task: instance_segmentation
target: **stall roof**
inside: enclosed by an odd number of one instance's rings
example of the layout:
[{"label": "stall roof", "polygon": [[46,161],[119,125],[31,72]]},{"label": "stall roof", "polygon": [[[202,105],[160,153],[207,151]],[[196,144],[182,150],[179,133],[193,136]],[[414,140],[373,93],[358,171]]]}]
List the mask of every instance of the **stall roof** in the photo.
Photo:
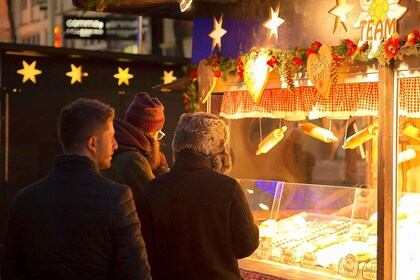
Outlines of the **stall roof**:
[{"label": "stall roof", "polygon": [[[120,5],[110,5],[103,11],[105,12],[145,16],[159,17],[186,20],[191,20],[195,18],[207,17],[214,14],[223,13],[226,15],[238,15],[245,11],[250,11],[250,9],[258,7],[269,0],[193,0],[191,6],[187,11],[183,12],[180,11],[180,0],[121,0]],[[78,7],[81,7],[80,2],[81,1],[73,0],[73,4]]]}]

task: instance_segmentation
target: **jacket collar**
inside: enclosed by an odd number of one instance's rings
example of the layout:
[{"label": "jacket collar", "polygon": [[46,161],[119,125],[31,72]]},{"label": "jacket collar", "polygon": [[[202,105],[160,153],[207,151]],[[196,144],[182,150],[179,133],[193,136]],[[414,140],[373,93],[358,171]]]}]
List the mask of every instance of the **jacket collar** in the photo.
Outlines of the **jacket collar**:
[{"label": "jacket collar", "polygon": [[57,156],[54,163],[54,167],[55,169],[60,171],[69,170],[92,170],[98,173],[99,173],[99,170],[95,162],[93,161],[89,158],[88,157],[74,154],[64,154]]},{"label": "jacket collar", "polygon": [[209,158],[199,153],[189,152],[180,152],[182,153],[178,154],[177,158],[174,163],[172,169],[176,169],[195,170],[205,168],[213,169],[212,168],[212,164]]}]

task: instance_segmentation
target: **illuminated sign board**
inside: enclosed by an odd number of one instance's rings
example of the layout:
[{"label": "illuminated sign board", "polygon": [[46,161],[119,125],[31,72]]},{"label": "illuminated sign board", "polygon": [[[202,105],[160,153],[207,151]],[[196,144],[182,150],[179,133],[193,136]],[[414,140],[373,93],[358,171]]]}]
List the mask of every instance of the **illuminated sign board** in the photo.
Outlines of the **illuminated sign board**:
[{"label": "illuminated sign board", "polygon": [[63,25],[64,37],[70,39],[99,39],[122,40],[137,40],[137,29],[138,23],[136,17],[126,17],[122,18],[118,17],[99,17],[95,18],[91,17],[74,17],[66,16],[63,20]]}]

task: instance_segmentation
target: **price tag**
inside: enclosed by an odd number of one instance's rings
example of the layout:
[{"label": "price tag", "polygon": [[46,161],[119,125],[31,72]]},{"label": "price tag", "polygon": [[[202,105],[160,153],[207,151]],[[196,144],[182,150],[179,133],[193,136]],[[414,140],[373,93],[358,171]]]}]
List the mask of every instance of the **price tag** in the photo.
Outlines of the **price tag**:
[{"label": "price tag", "polygon": [[351,254],[350,254],[345,257],[346,258],[341,258],[339,264],[338,269],[338,273],[343,276],[348,277],[354,278],[356,277],[358,272],[359,266],[358,262],[355,256]]},{"label": "price tag", "polygon": [[304,254],[303,254],[301,258],[301,262],[300,263],[302,267],[311,268],[315,268],[316,266],[317,261],[317,257],[312,252],[308,252]]},{"label": "price tag", "polygon": [[269,259],[271,254],[272,248],[268,241],[265,241],[261,243],[257,250],[257,256],[263,259]]},{"label": "price tag", "polygon": [[363,279],[378,279],[376,278],[377,272],[377,261],[376,259],[372,259],[370,262],[366,263],[367,264],[363,267],[362,274]]},{"label": "price tag", "polygon": [[277,262],[280,260],[281,252],[281,248],[275,247],[273,247],[271,252],[271,256],[270,259],[274,261],[278,261]]},{"label": "price tag", "polygon": [[289,248],[283,248],[281,252],[281,254],[279,262],[281,263],[288,264],[292,264],[294,263],[296,258],[296,254],[294,250]]}]

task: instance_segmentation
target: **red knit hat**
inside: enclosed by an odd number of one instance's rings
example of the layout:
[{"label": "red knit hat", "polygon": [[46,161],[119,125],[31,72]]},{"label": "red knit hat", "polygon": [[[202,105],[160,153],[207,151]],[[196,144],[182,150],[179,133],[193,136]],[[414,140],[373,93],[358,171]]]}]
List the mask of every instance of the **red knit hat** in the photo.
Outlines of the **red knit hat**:
[{"label": "red knit hat", "polygon": [[163,112],[164,108],[160,101],[156,98],[151,98],[146,92],[141,92],[136,94],[133,100],[129,106],[125,114],[124,120],[126,121],[135,127],[147,133],[153,133],[161,130],[163,126],[165,121],[165,117]]}]

